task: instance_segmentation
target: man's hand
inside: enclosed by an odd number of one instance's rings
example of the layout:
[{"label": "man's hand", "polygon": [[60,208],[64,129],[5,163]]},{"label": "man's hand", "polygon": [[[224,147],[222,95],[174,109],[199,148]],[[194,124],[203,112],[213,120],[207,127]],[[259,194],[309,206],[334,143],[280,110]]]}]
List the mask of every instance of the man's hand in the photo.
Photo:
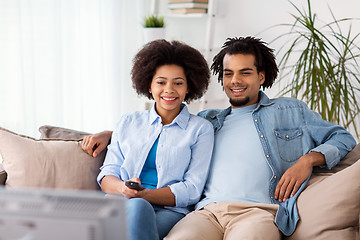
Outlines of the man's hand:
[{"label": "man's hand", "polygon": [[95,157],[106,148],[110,140],[112,135],[112,131],[104,131],[99,133],[87,136],[85,136],[82,142],[82,149],[90,155],[94,157]]},{"label": "man's hand", "polygon": [[311,152],[301,157],[292,167],[291,167],[284,173],[279,182],[275,190],[274,198],[279,200],[279,202],[285,202],[289,197],[293,197],[296,193],[300,187],[303,182],[309,177],[314,166],[325,165],[325,159],[324,155],[318,152]]}]

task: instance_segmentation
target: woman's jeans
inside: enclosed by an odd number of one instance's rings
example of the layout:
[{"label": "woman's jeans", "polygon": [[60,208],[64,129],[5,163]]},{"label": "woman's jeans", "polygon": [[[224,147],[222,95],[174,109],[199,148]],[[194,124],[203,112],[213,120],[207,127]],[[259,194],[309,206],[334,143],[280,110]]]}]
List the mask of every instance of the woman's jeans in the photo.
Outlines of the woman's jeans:
[{"label": "woman's jeans", "polygon": [[141,198],[133,198],[126,201],[127,226],[128,232],[128,240],[154,240],[163,239],[177,222],[185,216],[184,214],[180,213],[167,209],[162,206],[152,205],[147,201]]}]

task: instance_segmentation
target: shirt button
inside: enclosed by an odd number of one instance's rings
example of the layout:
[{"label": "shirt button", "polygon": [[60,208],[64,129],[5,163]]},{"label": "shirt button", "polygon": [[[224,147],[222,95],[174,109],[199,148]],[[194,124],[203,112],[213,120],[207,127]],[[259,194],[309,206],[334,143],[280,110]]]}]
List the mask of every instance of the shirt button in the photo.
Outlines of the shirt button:
[{"label": "shirt button", "polygon": [[264,135],[260,135],[261,138],[264,138]]},{"label": "shirt button", "polygon": [[275,175],[274,178],[275,179],[278,177]]},{"label": "shirt button", "polygon": [[256,119],[253,121],[258,122],[258,120]]},{"label": "shirt button", "polygon": [[289,136],[288,135],[285,136],[288,140]]},{"label": "shirt button", "polygon": [[273,196],[269,197],[272,199],[273,199]]},{"label": "shirt button", "polygon": [[266,158],[269,158],[271,156],[267,155],[266,154]]}]

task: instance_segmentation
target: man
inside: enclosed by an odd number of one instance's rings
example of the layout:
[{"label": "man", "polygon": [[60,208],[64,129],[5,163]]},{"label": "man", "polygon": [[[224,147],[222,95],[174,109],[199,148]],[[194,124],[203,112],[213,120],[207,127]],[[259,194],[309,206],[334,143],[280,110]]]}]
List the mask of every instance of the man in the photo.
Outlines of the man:
[{"label": "man", "polygon": [[[215,141],[210,171],[202,199],[196,206],[194,211],[181,220],[170,232],[166,239],[280,239],[282,233],[286,235],[292,234],[299,218],[296,206],[297,197],[305,186],[314,166],[333,168],[356,144],[355,140],[344,128],[321,119],[320,115],[310,110],[304,102],[290,98],[270,99],[259,89],[271,87],[277,75],[278,70],[272,50],[261,41],[252,37],[227,39],[221,51],[215,56],[211,68],[222,84],[231,104],[229,108],[222,110],[207,110],[200,112],[199,116],[206,118],[213,124],[215,132]],[[85,144],[90,154],[93,146],[98,142],[87,139]]]}]

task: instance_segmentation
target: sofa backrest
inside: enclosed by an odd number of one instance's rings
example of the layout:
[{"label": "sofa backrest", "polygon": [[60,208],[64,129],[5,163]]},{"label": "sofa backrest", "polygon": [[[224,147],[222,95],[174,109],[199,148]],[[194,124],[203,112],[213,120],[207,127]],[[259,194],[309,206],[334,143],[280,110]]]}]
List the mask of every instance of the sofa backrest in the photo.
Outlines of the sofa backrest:
[{"label": "sofa backrest", "polygon": [[[48,188],[65,189],[88,190],[100,190],[99,186],[96,180],[105,157],[106,151],[104,151],[95,158],[83,151],[81,147],[81,140],[65,139],[37,139],[27,136],[15,133],[0,127],[0,152],[2,159],[2,165],[6,172],[1,178],[0,184],[4,181],[6,176],[6,186],[13,188]],[[69,138],[74,138],[74,134]]]}]

